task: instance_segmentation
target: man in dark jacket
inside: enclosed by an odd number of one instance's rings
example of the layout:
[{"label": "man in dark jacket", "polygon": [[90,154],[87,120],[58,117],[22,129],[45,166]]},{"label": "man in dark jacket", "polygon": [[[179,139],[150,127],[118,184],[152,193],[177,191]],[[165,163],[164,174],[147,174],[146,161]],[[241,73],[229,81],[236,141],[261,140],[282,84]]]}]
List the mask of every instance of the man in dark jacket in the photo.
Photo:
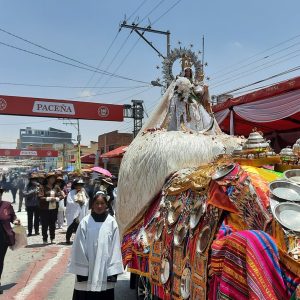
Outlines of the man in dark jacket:
[{"label": "man in dark jacket", "polygon": [[[27,213],[28,225],[28,236],[32,236],[33,223],[34,225],[35,235],[39,235],[39,224],[40,220],[39,215],[39,201],[38,196],[40,188],[39,186],[40,186],[37,180],[38,180],[38,175],[36,174],[31,174],[28,185],[26,187],[22,192],[24,194],[25,198],[25,204]],[[33,221],[34,218],[34,223]]]}]

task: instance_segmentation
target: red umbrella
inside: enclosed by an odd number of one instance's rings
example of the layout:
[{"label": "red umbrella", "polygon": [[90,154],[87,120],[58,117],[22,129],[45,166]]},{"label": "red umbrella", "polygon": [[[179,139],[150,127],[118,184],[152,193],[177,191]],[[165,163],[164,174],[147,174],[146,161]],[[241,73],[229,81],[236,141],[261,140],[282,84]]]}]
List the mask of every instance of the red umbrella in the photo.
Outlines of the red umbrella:
[{"label": "red umbrella", "polygon": [[93,170],[95,172],[100,173],[106,176],[111,177],[112,177],[112,174],[107,170],[103,168],[99,167],[94,167],[90,169]]}]

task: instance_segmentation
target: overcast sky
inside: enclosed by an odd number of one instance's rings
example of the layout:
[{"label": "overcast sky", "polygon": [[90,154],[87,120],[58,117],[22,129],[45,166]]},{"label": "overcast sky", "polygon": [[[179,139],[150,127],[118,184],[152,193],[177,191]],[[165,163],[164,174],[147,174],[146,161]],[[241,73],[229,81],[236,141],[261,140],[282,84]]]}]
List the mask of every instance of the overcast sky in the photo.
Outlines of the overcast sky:
[{"label": "overcast sky", "polygon": [[[192,44],[195,51],[201,50],[201,37],[205,34],[205,46],[206,76],[210,78],[211,94],[220,94],[300,65],[300,4],[299,0],[284,1],[276,0],[257,0],[247,1],[235,0],[195,1],[181,0],[117,0],[104,1],[98,0],[43,0],[9,1],[0,0],[0,28],[69,57],[116,74],[147,82],[161,77],[161,59],[149,46],[134,33],[125,28],[118,34],[119,24],[127,17],[129,23],[139,18],[140,26],[148,26],[151,21],[155,29],[171,31],[171,48],[179,47],[179,40],[182,46],[188,47]],[[130,103],[131,99],[144,99],[147,112],[151,112],[159,100],[161,91],[158,87],[149,87],[142,83],[105,76],[35,56],[4,46],[1,42],[58,59],[68,61],[0,31],[0,95],[28,96],[61,99],[73,99],[85,101],[123,104]],[[0,148],[15,148],[20,129],[29,126],[39,129],[46,129],[51,126],[76,133],[73,127],[64,125],[61,120],[54,119],[8,116],[0,116]],[[81,121],[81,131],[84,144],[97,139],[98,135],[113,130],[131,132],[133,120],[127,120],[123,123],[92,121]],[[165,36],[145,34],[164,55],[166,50]],[[39,85],[55,85],[82,87],[86,88],[54,88],[8,85],[8,83]],[[298,71],[272,80],[275,82],[300,75]],[[260,85],[268,84],[273,81],[268,81]]]}]

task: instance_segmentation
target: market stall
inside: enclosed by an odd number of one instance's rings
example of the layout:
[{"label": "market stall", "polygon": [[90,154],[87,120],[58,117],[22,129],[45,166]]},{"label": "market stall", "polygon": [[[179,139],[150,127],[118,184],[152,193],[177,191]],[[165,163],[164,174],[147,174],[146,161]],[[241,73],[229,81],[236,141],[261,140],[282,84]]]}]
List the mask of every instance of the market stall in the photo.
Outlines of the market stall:
[{"label": "market stall", "polygon": [[300,134],[300,77],[296,77],[291,79],[260,90],[227,100],[226,102],[213,106],[215,117],[222,131],[232,135],[241,135],[248,136],[254,127],[265,134],[265,138],[270,139],[273,147],[276,151],[288,145],[292,145]]}]

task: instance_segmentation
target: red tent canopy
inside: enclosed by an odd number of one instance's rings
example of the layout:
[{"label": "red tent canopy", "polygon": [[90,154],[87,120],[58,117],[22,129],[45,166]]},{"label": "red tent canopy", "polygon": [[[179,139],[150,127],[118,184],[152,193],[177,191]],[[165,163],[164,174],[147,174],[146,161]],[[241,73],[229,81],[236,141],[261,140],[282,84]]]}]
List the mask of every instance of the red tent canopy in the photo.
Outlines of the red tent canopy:
[{"label": "red tent canopy", "polygon": [[123,156],[126,151],[128,146],[122,146],[120,147],[119,147],[111,151],[105,153],[101,155],[101,158],[116,158],[123,157]]},{"label": "red tent canopy", "polygon": [[[81,156],[81,163],[86,164],[93,164],[95,163],[95,159],[96,155],[94,154],[89,154]],[[74,160],[73,158],[71,162],[75,162],[75,158]]]},{"label": "red tent canopy", "polygon": [[212,107],[216,118],[222,130],[227,133],[248,136],[254,127],[263,132],[266,138],[270,139],[274,148],[278,149],[294,143],[300,136],[300,76],[295,78],[279,83],[263,89],[234,98],[230,99],[222,103]]}]

